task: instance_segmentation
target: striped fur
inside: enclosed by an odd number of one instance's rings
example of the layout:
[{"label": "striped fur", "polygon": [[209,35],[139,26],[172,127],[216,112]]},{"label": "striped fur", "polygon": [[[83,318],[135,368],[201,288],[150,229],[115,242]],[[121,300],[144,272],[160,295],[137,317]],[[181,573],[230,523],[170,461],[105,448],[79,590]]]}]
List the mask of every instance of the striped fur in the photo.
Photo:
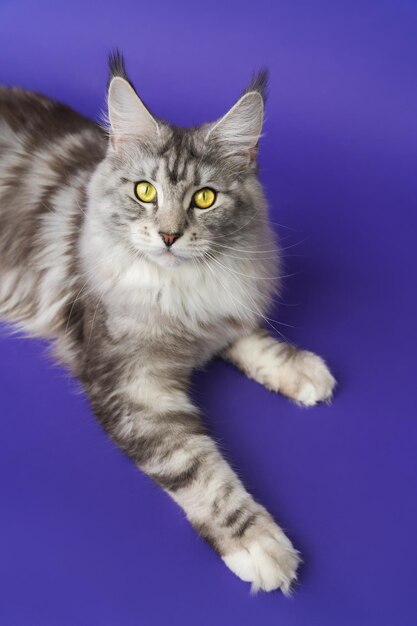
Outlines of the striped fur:
[{"label": "striped fur", "polygon": [[[0,88],[0,316],[29,335],[50,338],[57,357],[81,380],[97,418],[116,443],[183,508],[190,522],[239,577],[252,583],[254,589],[289,591],[298,566],[297,552],[266,510],[249,495],[212,441],[187,393],[191,371],[218,354],[231,361],[252,378],[306,406],[331,397],[334,381],[320,358],[269,338],[260,327],[278,283],[272,279],[279,266],[278,251],[267,219],[265,198],[257,176],[256,152],[261,125],[266,82],[265,72],[254,79],[239,101],[220,121],[197,128],[179,129],[153,116],[135,93],[120,56],[111,59],[108,131],[50,98],[16,89]],[[193,192],[206,185],[218,191],[215,205],[205,211],[192,204]],[[141,203],[134,195],[134,182],[147,179],[157,188],[157,202]],[[178,238],[169,250],[159,233],[174,233]]]}]

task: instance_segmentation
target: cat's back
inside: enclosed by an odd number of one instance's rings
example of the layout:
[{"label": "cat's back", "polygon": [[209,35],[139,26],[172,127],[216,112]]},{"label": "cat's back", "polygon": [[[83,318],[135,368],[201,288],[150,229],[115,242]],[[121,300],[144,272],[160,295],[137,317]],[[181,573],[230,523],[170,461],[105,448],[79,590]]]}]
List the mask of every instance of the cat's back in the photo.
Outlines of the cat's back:
[{"label": "cat's back", "polygon": [[16,204],[19,204],[19,211],[30,212],[36,209],[39,214],[41,204],[45,211],[45,192],[50,191],[68,181],[72,174],[84,170],[91,171],[103,157],[105,153],[105,142],[104,135],[98,126],[91,120],[78,113],[66,105],[42,95],[15,87],[9,88],[0,85],[0,215]]},{"label": "cat's back", "polygon": [[33,239],[39,239],[39,230],[46,221],[55,219],[58,237],[65,225],[55,218],[68,219],[73,212],[80,212],[77,206],[81,204],[86,181],[105,155],[106,143],[104,133],[97,124],[73,110],[68,106],[42,95],[15,88],[0,87],[0,268],[7,266],[31,262],[29,256],[34,250]]},{"label": "cat's back", "polygon": [[[22,176],[29,177],[33,169],[36,174],[36,182],[43,187],[59,182],[60,175],[65,172],[66,178],[74,172],[81,169],[93,170],[105,154],[106,142],[104,133],[96,123],[66,105],[42,95],[15,87],[11,88],[0,86],[0,209],[2,192],[9,190],[16,191],[21,188]],[[38,170],[42,163],[44,176]]]},{"label": "cat's back", "polygon": [[0,121],[2,125],[2,132],[0,136],[4,139],[7,130],[19,136],[26,135],[27,140],[32,139],[32,143],[54,141],[68,133],[75,133],[87,130],[98,132],[97,126],[89,119],[78,113],[66,105],[40,94],[15,87],[0,86]]},{"label": "cat's back", "polygon": [[0,87],[0,317],[4,316],[13,321],[24,322],[24,329],[35,334],[46,334],[61,323],[63,302],[69,297],[76,281],[75,251],[82,220],[86,186],[91,175],[105,155],[107,141],[104,133],[97,124],[63,104],[41,95],[15,88]]}]

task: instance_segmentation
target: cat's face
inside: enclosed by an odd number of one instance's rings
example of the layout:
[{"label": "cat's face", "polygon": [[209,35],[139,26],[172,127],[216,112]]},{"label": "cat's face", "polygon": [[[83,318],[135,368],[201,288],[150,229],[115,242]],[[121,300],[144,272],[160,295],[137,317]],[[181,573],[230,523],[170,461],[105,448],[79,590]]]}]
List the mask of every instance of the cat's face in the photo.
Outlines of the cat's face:
[{"label": "cat's face", "polygon": [[264,218],[262,190],[256,176],[256,148],[262,124],[263,110],[263,98],[258,90],[247,92],[219,122],[192,129],[178,129],[154,118],[147,110],[125,78],[118,76],[112,79],[109,90],[109,114],[111,125],[111,138],[106,165],[109,176],[103,178],[103,197],[111,198],[111,213],[107,216],[109,228],[122,238],[135,254],[142,255],[160,266],[173,268],[183,263],[201,262],[229,249],[243,249],[252,245],[257,222]]},{"label": "cat's face", "polygon": [[249,160],[238,167],[233,158],[215,158],[203,143],[200,132],[174,130],[167,127],[163,130],[166,141],[156,143],[153,150],[144,150],[139,143],[130,142],[109,157],[115,175],[108,179],[108,189],[103,191],[112,194],[114,225],[138,253],[142,254],[160,266],[175,267],[184,262],[215,256],[218,251],[225,252],[227,246],[243,248],[249,244],[256,221],[263,213],[256,214],[262,202],[262,192]]}]

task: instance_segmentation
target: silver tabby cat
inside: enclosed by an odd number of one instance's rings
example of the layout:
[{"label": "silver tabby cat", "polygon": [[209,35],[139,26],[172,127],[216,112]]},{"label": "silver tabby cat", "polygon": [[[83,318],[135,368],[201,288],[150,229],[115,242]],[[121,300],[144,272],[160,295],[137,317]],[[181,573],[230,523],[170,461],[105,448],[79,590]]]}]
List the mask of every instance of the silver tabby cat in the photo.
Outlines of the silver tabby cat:
[{"label": "silver tabby cat", "polygon": [[0,88],[0,316],[28,334],[51,339],[57,357],[80,379],[98,419],[115,442],[182,507],[189,521],[238,577],[251,583],[253,589],[290,591],[300,557],[268,511],[250,496],[212,441],[187,393],[191,371],[218,354],[234,364],[249,377],[305,406],[330,399],[335,382],[321,358],[270,337],[261,326],[277,285],[278,252],[268,220],[265,197],[257,177],[257,148],[262,126],[266,83],[265,71],[258,74],[235,105],[219,121],[194,128],[178,128],[152,115],[137,95],[126,74],[122,57],[118,53],[110,57],[110,81],[108,91],[108,132],[64,105],[42,96],[17,89]]}]

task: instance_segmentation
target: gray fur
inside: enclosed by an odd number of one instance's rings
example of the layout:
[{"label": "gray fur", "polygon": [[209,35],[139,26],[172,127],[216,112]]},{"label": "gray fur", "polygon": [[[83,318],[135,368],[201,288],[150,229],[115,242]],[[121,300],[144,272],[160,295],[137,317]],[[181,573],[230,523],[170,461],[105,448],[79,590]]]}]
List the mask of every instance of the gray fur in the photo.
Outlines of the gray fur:
[{"label": "gray fur", "polygon": [[[115,442],[183,507],[191,523],[239,576],[239,568],[226,560],[271,535],[285,557],[272,583],[260,573],[262,562],[251,579],[254,587],[289,589],[298,560],[289,543],[267,512],[251,498],[212,442],[187,394],[190,372],[220,352],[252,376],[263,375],[262,362],[253,370],[235,346],[240,337],[254,337],[259,343],[268,339],[258,330],[277,284],[271,278],[276,272],[279,255],[266,217],[266,203],[257,175],[255,132],[266,88],[266,72],[257,75],[244,93],[250,95],[220,122],[194,128],[177,128],[151,115],[132,89],[121,55],[115,53],[110,60],[109,104],[111,125],[107,131],[63,105],[44,97],[16,89],[0,89],[0,315],[28,334],[52,339],[56,356],[81,380],[96,416]],[[192,190],[209,184],[218,191],[218,206],[210,210],[197,209],[191,204]],[[157,203],[141,204],[133,194],[134,182],[151,179],[159,189]],[[181,234],[167,253],[158,232]],[[277,364],[285,347],[274,342]]]}]

